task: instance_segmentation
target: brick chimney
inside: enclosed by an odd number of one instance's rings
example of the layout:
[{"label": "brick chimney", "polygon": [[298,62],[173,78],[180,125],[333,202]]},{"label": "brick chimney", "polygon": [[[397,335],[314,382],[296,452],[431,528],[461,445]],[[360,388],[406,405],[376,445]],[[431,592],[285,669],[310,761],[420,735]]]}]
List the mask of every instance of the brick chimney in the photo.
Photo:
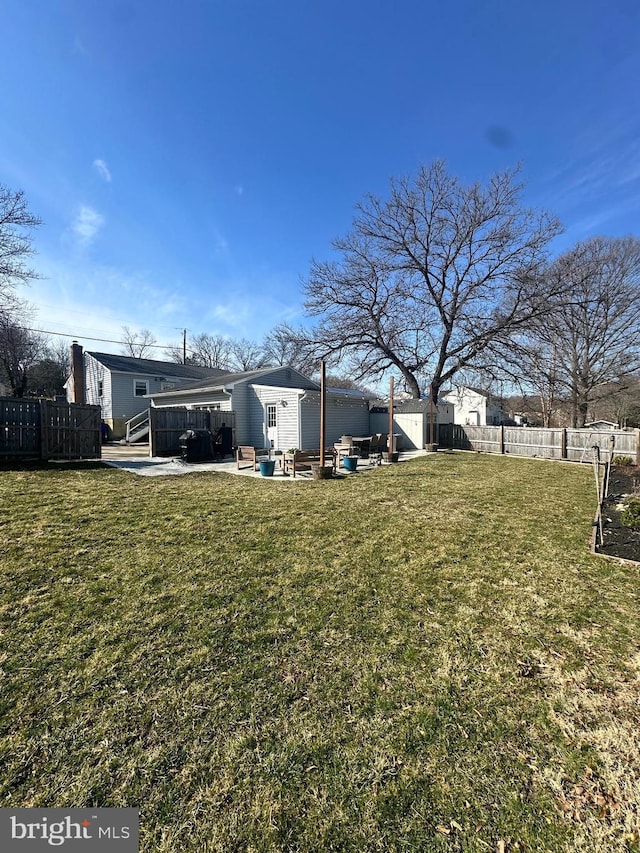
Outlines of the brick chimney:
[{"label": "brick chimney", "polygon": [[85,403],[85,398],[84,364],[83,353],[83,348],[77,341],[73,341],[71,345],[71,370],[72,386],[73,402],[78,403]]}]

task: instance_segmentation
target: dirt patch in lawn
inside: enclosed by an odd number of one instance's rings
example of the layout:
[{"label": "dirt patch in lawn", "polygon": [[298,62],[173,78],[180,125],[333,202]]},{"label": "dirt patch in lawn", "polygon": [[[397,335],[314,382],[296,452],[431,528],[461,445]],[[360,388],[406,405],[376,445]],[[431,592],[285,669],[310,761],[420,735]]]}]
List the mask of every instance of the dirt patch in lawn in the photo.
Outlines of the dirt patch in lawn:
[{"label": "dirt patch in lawn", "polygon": [[631,528],[622,524],[621,517],[626,501],[632,496],[640,498],[640,466],[612,466],[609,483],[608,496],[604,503],[602,515],[603,525],[603,542],[598,549],[599,553],[631,560],[640,561],[640,529]]}]

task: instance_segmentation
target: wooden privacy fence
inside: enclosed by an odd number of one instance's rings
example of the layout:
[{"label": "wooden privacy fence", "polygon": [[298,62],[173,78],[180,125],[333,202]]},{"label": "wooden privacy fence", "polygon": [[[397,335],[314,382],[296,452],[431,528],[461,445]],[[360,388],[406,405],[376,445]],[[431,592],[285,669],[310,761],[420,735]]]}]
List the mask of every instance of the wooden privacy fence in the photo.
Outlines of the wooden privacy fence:
[{"label": "wooden privacy fence", "polygon": [[233,445],[236,445],[235,433],[236,419],[236,413],[232,411],[208,410],[193,410],[182,407],[172,407],[162,408],[150,407],[149,411],[150,435],[150,456],[174,456],[180,453],[180,437],[187,429],[207,429],[215,434],[220,426],[225,425],[232,428],[233,440]]},{"label": "wooden privacy fence", "polygon": [[17,398],[0,398],[0,459],[15,459],[64,460],[101,458],[101,411],[99,406],[85,405],[39,399]]},{"label": "wooden privacy fence", "polygon": [[640,430],[625,431],[558,428],[513,427],[509,426],[477,426],[444,424],[439,427],[440,446],[483,452],[575,461],[591,461],[590,448],[597,444],[603,451],[609,451],[612,445],[614,455],[630,456],[636,464],[640,464]]}]

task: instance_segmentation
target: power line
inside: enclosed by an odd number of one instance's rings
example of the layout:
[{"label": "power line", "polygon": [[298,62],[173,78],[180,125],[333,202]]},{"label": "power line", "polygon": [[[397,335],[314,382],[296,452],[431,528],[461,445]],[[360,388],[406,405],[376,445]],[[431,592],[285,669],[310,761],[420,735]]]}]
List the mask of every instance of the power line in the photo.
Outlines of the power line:
[{"label": "power line", "polygon": [[[83,335],[56,332],[54,331],[37,329],[21,326],[16,327],[29,332],[64,337],[73,340],[77,338],[81,338],[85,340],[113,343],[125,346],[124,342],[121,340],[108,339]],[[176,348],[177,344],[145,344],[146,348],[167,349]],[[191,349],[187,351],[193,352]]]}]

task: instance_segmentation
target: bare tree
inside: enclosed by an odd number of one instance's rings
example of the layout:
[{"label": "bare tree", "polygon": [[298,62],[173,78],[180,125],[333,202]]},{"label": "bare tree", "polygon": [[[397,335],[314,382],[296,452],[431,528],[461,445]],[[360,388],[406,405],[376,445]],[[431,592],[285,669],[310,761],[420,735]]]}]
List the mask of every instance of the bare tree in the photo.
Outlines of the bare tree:
[{"label": "bare tree", "polygon": [[261,345],[253,341],[244,338],[231,341],[231,364],[233,369],[241,372],[253,370],[257,369],[265,365],[265,355]]},{"label": "bare tree", "polygon": [[545,213],[528,210],[520,204],[521,188],[512,169],[492,176],[485,188],[477,184],[465,186],[447,173],[441,161],[419,171],[416,179],[393,181],[387,202],[370,195],[358,206],[351,233],[332,244],[341,257],[338,261],[313,262],[306,285],[306,309],[321,320],[313,333],[319,353],[327,357],[336,356],[346,359],[348,371],[356,379],[379,379],[391,368],[399,371],[413,396],[418,398],[425,383],[436,400],[441,386],[468,365],[477,365],[494,340],[507,337],[543,311],[548,294],[538,287],[550,240],[562,230],[556,219]]},{"label": "bare tree", "polygon": [[614,417],[621,427],[625,428],[629,427],[640,428],[640,375],[633,377],[627,377],[624,388],[612,396],[612,401],[614,405]]},{"label": "bare tree", "polygon": [[23,192],[19,191],[15,192],[0,184],[0,310],[6,309],[6,302],[15,292],[17,285],[27,283],[31,280],[38,277],[36,272],[26,264],[26,259],[33,254],[31,229],[41,225],[41,220],[29,212]]},{"label": "bare tree", "polygon": [[[529,326],[529,333],[508,340],[505,345],[500,340],[491,348],[496,356],[492,371],[492,375],[506,381],[513,389],[517,389],[522,397],[535,412],[536,419],[545,427],[553,426],[557,414],[564,406],[566,395],[566,385],[559,364],[558,356],[555,345],[548,340],[544,340],[545,320],[536,317]],[[540,335],[534,331],[539,329]]]},{"label": "bare tree", "polygon": [[143,329],[138,332],[134,332],[127,326],[123,326],[122,351],[125,355],[135,358],[150,358],[153,352],[153,348],[157,342],[155,337],[148,329]]},{"label": "bare tree", "polygon": [[29,372],[44,353],[45,343],[43,337],[28,330],[25,313],[18,319],[15,314],[0,313],[0,373],[8,383],[13,397],[23,397],[27,393],[29,380]]},{"label": "bare tree", "polygon": [[212,335],[205,333],[201,333],[190,339],[188,343],[188,348],[192,362],[203,367],[223,369],[230,370],[232,343],[230,339],[220,335]]},{"label": "bare tree", "polygon": [[285,365],[295,368],[304,375],[311,376],[318,370],[318,360],[314,352],[314,345],[302,328],[295,329],[287,323],[280,323],[265,336],[262,347],[266,364],[275,365]]},{"label": "bare tree", "polygon": [[634,237],[620,238],[597,237],[580,243],[556,259],[550,268],[551,290],[559,294],[550,300],[545,318],[532,324],[515,351],[525,355],[520,368],[532,388],[546,388],[555,395],[556,402],[562,398],[570,403],[572,426],[584,426],[594,405],[602,399],[624,390],[626,384],[640,368],[640,239]]},{"label": "bare tree", "polygon": [[67,342],[59,339],[55,341],[43,339],[43,346],[39,359],[28,369],[27,392],[28,396],[51,397],[64,394],[64,386],[70,374],[70,354]]}]

